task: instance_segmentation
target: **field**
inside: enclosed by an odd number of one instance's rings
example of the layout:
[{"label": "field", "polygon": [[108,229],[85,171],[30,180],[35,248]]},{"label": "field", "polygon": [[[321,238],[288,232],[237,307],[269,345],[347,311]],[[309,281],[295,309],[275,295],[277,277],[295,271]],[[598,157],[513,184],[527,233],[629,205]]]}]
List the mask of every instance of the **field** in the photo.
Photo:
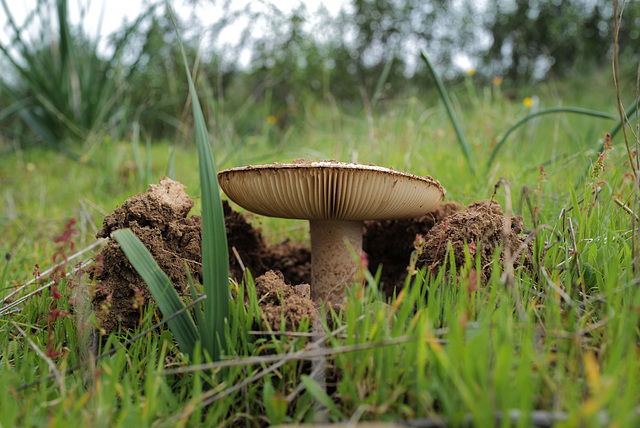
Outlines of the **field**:
[{"label": "field", "polygon": [[[468,273],[478,266],[472,256],[456,274],[430,275],[422,268],[399,294],[386,300],[371,277],[363,292],[350,296],[345,314],[323,324],[327,348],[313,348],[306,324],[295,334],[269,334],[262,330],[254,305],[245,305],[243,295],[254,293],[251,281],[230,284],[230,317],[224,327],[225,350],[219,362],[200,369],[178,345],[166,324],[149,331],[160,320],[153,307],[141,308],[139,329],[100,335],[89,299],[99,284],[87,273],[77,272],[34,294],[37,286],[49,283],[48,269],[94,243],[104,215],[167,174],[185,185],[195,204],[192,214],[202,214],[197,147],[189,138],[146,145],[135,137],[118,142],[103,134],[84,144],[79,162],[51,149],[9,148],[0,159],[2,266],[0,273],[0,426],[62,426],[72,421],[79,426],[254,426],[315,421],[414,421],[414,426],[459,426],[469,420],[475,426],[640,426],[638,243],[633,173],[621,131],[614,135],[610,151],[601,146],[619,120],[614,87],[608,69],[568,81],[548,81],[529,88],[506,89],[508,82],[474,83],[472,75],[450,89],[453,108],[469,144],[469,158],[465,157],[440,97],[388,96],[371,109],[340,106],[327,100],[303,104],[293,125],[280,129],[266,103],[252,106],[253,134],[242,138],[226,129],[224,121],[210,130],[211,148],[218,171],[228,167],[299,159],[332,159],[385,166],[438,179],[447,191],[446,200],[464,204],[494,198],[508,215],[524,216],[524,233],[533,236],[534,269],[503,273],[498,261],[487,284],[472,283]],[[254,216],[250,218],[272,245],[287,239],[307,244],[307,222]],[[488,161],[500,138],[520,119],[537,111],[562,105],[609,113],[610,119],[566,112],[535,116],[510,134],[492,162]],[[310,376],[310,360],[327,357],[328,387],[323,389]],[[96,255],[95,247],[62,267],[66,274],[80,261]],[[624,90],[624,102],[631,103],[635,89],[632,83]],[[636,143],[629,127],[629,144]]]}]

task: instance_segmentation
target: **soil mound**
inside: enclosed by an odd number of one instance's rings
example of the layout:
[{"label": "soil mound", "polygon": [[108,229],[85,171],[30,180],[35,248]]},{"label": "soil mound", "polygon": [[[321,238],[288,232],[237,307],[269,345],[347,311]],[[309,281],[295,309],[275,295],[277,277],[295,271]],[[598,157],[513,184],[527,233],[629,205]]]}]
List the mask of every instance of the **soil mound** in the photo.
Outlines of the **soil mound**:
[{"label": "soil mound", "polygon": [[411,254],[414,249],[414,242],[417,235],[425,235],[438,223],[448,216],[463,209],[462,205],[456,202],[447,202],[440,205],[433,211],[423,216],[416,218],[397,220],[371,221],[365,222],[365,231],[363,239],[363,251],[367,254],[370,271],[375,274],[379,266],[382,265],[381,276],[382,289],[386,296],[392,296],[396,288],[401,289],[407,275],[407,268]]},{"label": "soil mound", "polygon": [[[109,237],[112,231],[128,227],[144,244],[165,273],[170,277],[179,293],[186,293],[186,277],[185,260],[196,282],[201,278],[201,219],[197,217],[186,217],[194,202],[185,194],[183,185],[168,178],[163,178],[159,183],[150,185],[146,193],[137,195],[125,201],[123,205],[104,218],[102,229],[98,232],[97,237]],[[95,294],[93,305],[99,315],[102,328],[108,332],[117,330],[119,326],[126,329],[136,327],[141,317],[141,297],[146,302],[153,298],[145,283],[132,266],[115,240],[110,239],[102,250],[103,266],[102,272],[98,277],[102,291]]]},{"label": "soil mound", "polygon": [[313,320],[317,313],[315,307],[310,298],[310,284],[302,284],[295,286],[290,286],[285,283],[282,272],[270,270],[254,280],[258,301],[261,308],[263,323],[273,330],[279,330],[283,321],[285,330],[295,330],[299,326],[303,319]]},{"label": "soil mound", "polygon": [[[509,233],[506,242],[512,253],[519,249],[526,239],[520,236],[523,230],[523,218],[519,216],[514,216],[507,220],[499,204],[492,200],[484,200],[469,205],[465,210],[454,213],[448,216],[441,222],[435,225],[425,237],[425,243],[422,254],[418,258],[417,267],[433,268],[436,273],[444,264],[450,250],[453,252],[458,269],[465,264],[465,242],[471,245],[472,257],[478,252],[481,260],[481,272],[478,272],[482,284],[486,284],[491,276],[494,252],[504,243],[504,220],[510,221]],[[517,258],[514,267],[523,267],[532,271],[533,265],[533,244],[529,243],[521,256]],[[500,256],[500,262],[505,263],[503,251]]]},{"label": "soil mound", "polygon": [[[200,216],[186,217],[194,204],[182,184],[165,177],[157,184],[152,184],[145,193],[136,195],[126,201],[111,214],[107,215],[97,236],[108,238],[113,231],[124,228],[130,228],[149,250],[160,267],[172,281],[179,294],[188,294],[185,261],[195,281],[202,281],[201,238],[202,225]],[[259,230],[253,228],[243,215],[233,211],[224,200],[223,205],[229,253],[230,277],[238,281],[242,279],[244,266],[256,277],[272,269],[284,272],[283,283],[290,284],[308,283],[310,279],[310,251],[301,245],[284,243],[274,247],[267,246]],[[132,266],[116,241],[110,239],[102,250],[103,270],[97,278],[100,283],[99,290],[93,300],[93,305],[103,329],[108,332],[136,327],[141,319],[140,302],[153,300],[145,283]],[[295,300],[304,308],[312,303],[308,295],[305,303],[299,294],[297,299],[287,300],[284,305],[291,311]],[[287,319],[287,326],[298,326],[299,320],[293,315]],[[274,313],[268,299],[261,307],[265,313]]]}]

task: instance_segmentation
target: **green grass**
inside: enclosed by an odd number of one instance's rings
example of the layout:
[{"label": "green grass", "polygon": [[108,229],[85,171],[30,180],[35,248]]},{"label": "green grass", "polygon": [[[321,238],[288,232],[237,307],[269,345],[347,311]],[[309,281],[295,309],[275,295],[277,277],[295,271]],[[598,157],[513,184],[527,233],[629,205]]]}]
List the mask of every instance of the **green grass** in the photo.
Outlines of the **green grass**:
[{"label": "green grass", "polygon": [[[81,426],[262,426],[268,423],[315,420],[318,403],[324,404],[328,421],[442,418],[457,426],[470,417],[477,426],[492,426],[497,412],[504,427],[511,411],[520,412],[515,426],[528,426],[538,410],[556,413],[565,426],[638,426],[640,394],[638,349],[640,308],[637,277],[632,268],[631,216],[612,201],[615,196],[626,202],[634,189],[627,179],[626,152],[618,136],[605,162],[603,189],[594,201],[583,177],[597,157],[595,150],[615,121],[575,115],[547,115],[534,118],[511,134],[489,169],[484,167],[496,143],[511,125],[532,111],[521,102],[525,96],[538,96],[538,109],[569,105],[616,114],[612,85],[599,75],[577,82],[552,82],[528,89],[519,88],[511,101],[501,95],[507,88],[477,87],[473,93],[454,87],[451,100],[479,172],[474,176],[436,93],[427,101],[405,96],[378,104],[372,115],[317,103],[304,106],[304,117],[290,130],[282,131],[267,123],[268,106],[255,106],[255,133],[244,138],[233,134],[223,143],[216,139],[212,148],[218,168],[307,157],[373,163],[439,179],[448,192],[447,199],[465,203],[490,198],[500,177],[508,180],[514,213],[524,215],[526,228],[535,223],[549,226],[537,232],[536,245],[540,273],[535,278],[516,271],[515,291],[500,283],[498,268],[488,286],[470,292],[465,274],[473,265],[464,266],[462,277],[425,278],[421,272],[387,308],[372,283],[362,298],[351,298],[344,318],[334,320],[327,347],[337,378],[327,392],[308,378],[308,366],[299,357],[314,355],[306,337],[253,334],[256,304],[251,284],[232,284],[227,353],[207,370],[186,371],[187,359],[164,326],[106,357],[66,374],[65,370],[86,360],[91,342],[86,294],[95,285],[88,275],[75,276],[58,283],[59,299],[48,289],[18,305],[19,312],[0,314],[0,426],[64,425],[70,420]],[[68,217],[77,219],[76,250],[92,244],[102,216],[145,187],[141,174],[156,182],[170,171],[196,200],[195,214],[201,213],[197,152],[193,143],[139,145],[102,139],[81,163],[59,153],[43,150],[13,151],[0,158],[0,252],[12,254],[0,271],[7,274],[0,297],[32,278],[35,264],[41,272],[54,264],[53,255],[62,246],[53,239],[63,233]],[[271,244],[288,237],[304,243],[307,233],[303,222],[253,217]],[[110,352],[139,332],[105,335],[98,352]],[[45,351],[50,344],[63,353],[50,359],[60,374],[59,379],[47,379],[54,371],[36,349]],[[142,314],[141,332],[159,321],[151,307]],[[151,160],[151,172],[139,172],[134,158]],[[53,308],[72,315],[48,321]],[[495,197],[505,207],[504,188]],[[253,303],[248,308],[243,304],[247,292]],[[30,344],[12,322],[26,332]]]}]

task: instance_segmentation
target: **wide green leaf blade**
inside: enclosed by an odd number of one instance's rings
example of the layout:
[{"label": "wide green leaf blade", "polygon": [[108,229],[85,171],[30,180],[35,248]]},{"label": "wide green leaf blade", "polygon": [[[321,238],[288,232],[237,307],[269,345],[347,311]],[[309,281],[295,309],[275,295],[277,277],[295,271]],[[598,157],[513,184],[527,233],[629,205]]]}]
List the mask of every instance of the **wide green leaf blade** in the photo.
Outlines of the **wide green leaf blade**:
[{"label": "wide green leaf blade", "polygon": [[[122,229],[113,233],[113,238],[118,242],[131,263],[146,283],[164,317],[168,317],[182,309],[184,305],[170,280],[158,265],[143,243],[128,229]],[[189,312],[185,311],[167,322],[175,337],[181,350],[190,355],[193,362],[195,346],[199,338],[198,332]]]},{"label": "wide green leaf blade", "polygon": [[172,12],[168,2],[165,2],[170,13],[180,46],[189,86],[198,154],[202,204],[202,244],[203,286],[207,298],[204,303],[204,309],[205,325],[200,326],[200,332],[203,343],[203,348],[207,350],[213,361],[218,360],[221,352],[220,346],[225,346],[225,319],[229,318],[228,252],[224,216],[217,177],[217,172],[214,164],[205,121],[189,67],[185,50]]}]

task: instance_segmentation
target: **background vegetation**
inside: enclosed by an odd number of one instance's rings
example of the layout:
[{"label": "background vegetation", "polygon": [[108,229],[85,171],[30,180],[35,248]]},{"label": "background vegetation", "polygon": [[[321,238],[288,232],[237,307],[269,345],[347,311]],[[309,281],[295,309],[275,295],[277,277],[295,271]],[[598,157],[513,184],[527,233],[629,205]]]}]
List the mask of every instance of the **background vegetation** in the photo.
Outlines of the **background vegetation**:
[{"label": "background vegetation", "polygon": [[[517,96],[520,90],[552,76],[566,77],[609,66],[612,54],[612,3],[607,1],[491,1],[482,7],[470,2],[431,1],[351,0],[338,15],[302,3],[288,15],[273,7],[231,9],[229,3],[218,7],[223,13],[196,29],[188,19],[179,23],[189,55],[196,60],[192,74],[204,98],[205,113],[215,141],[229,141],[230,135],[245,138],[255,133],[266,109],[283,132],[296,121],[303,120],[310,105],[332,103],[353,111],[405,95],[425,99],[433,95],[434,83],[419,56],[420,49],[427,53],[439,74],[450,84],[459,84],[469,70],[453,66],[462,57],[473,66],[475,86],[501,77],[505,95]],[[151,2],[140,17],[109,37],[109,55],[99,49],[100,40],[92,40],[81,23],[71,25],[66,0],[38,0],[39,5],[24,23],[9,21],[4,28],[10,40],[1,46],[3,78],[0,84],[0,149],[6,150],[18,142],[21,147],[46,144],[79,156],[106,133],[116,141],[131,133],[134,124],[139,124],[145,139],[184,141],[189,133],[186,80],[178,55],[177,40],[163,2]],[[634,76],[640,12],[637,2],[630,2],[622,18],[619,35],[625,75],[629,80]],[[220,39],[230,27],[245,30],[235,45]],[[241,63],[243,50],[249,54],[249,63]],[[12,17],[11,7],[3,1],[5,13]],[[254,27],[265,27],[264,33],[250,32]]]}]

